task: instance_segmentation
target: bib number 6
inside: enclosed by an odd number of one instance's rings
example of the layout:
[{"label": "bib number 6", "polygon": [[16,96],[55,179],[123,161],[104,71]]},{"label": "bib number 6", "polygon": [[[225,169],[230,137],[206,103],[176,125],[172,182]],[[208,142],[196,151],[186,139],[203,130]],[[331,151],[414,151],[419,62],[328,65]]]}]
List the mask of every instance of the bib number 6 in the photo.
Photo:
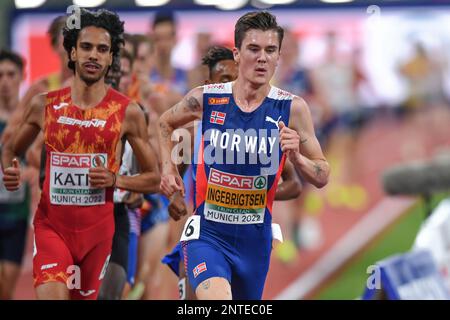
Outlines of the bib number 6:
[{"label": "bib number 6", "polygon": [[191,240],[198,239],[200,235],[200,216],[198,215],[193,215],[186,221],[182,234],[180,241],[186,241]]}]

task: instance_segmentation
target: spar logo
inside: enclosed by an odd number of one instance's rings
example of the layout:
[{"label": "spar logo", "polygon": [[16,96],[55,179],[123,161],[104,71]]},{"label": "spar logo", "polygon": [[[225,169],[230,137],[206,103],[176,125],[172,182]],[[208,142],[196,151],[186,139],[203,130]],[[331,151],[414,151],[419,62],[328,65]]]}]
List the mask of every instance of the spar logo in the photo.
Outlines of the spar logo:
[{"label": "spar logo", "polygon": [[90,168],[94,158],[91,159],[91,155],[80,155],[58,154],[54,154],[53,152],[51,159],[51,164],[54,166],[66,167],[71,168]]},{"label": "spar logo", "polygon": [[245,176],[232,174],[216,170],[217,169],[211,169],[209,177],[209,183],[220,186],[229,188],[245,190],[260,190],[265,188],[267,184],[267,179],[263,176]]},{"label": "spar logo", "polygon": [[258,176],[254,181],[254,185],[256,189],[264,189],[266,187],[267,181],[265,177],[263,176]]},{"label": "spar logo", "polygon": [[51,165],[56,166],[70,168],[89,168],[97,166],[95,162],[95,156],[99,157],[103,166],[106,166],[106,154],[85,154],[79,155],[73,154],[61,154],[53,153],[51,159]]},{"label": "spar logo", "polygon": [[[102,166],[106,166],[106,159],[105,155],[101,154],[96,155],[99,157],[101,162]],[[91,161],[92,168],[93,167],[97,167],[97,165],[95,161],[95,156],[92,156]]]}]

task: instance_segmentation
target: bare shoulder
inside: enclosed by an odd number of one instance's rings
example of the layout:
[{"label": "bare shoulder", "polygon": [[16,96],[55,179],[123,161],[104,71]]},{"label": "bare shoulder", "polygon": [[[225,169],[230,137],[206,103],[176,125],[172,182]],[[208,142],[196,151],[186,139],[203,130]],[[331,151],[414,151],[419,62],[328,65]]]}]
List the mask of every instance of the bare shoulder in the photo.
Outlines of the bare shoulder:
[{"label": "bare shoulder", "polygon": [[46,102],[46,93],[42,93],[34,96],[30,101],[23,115],[22,122],[30,124],[35,125],[42,129],[44,122],[45,111],[44,113]]},{"label": "bare shoulder", "polygon": [[302,98],[294,94],[291,106],[293,112],[296,112],[301,113],[307,111],[309,111],[309,108],[305,100]]},{"label": "bare shoulder", "polygon": [[135,102],[133,101],[131,102],[130,102],[126,109],[125,114],[125,121],[135,121],[141,117],[144,117],[144,113],[143,109]]},{"label": "bare shoulder", "polygon": [[46,93],[41,93],[34,96],[33,97],[30,101],[29,108],[28,107],[29,112],[34,113],[39,113],[43,112],[44,109],[46,104]]},{"label": "bare shoulder", "polygon": [[290,116],[290,124],[294,125],[299,123],[299,121],[310,118],[310,111],[308,106],[305,100],[302,98],[298,96],[294,96],[293,100],[292,100]]},{"label": "bare shoulder", "polygon": [[203,105],[203,86],[200,86],[193,89],[187,93],[183,99],[187,104],[187,106],[191,111],[195,111],[202,107]]}]

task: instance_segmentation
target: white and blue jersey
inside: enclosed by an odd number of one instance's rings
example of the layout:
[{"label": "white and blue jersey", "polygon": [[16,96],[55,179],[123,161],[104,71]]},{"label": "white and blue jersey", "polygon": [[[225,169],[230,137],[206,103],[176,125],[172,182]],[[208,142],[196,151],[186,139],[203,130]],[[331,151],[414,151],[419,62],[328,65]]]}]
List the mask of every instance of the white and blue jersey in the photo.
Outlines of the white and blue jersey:
[{"label": "white and blue jersey", "polygon": [[212,277],[224,277],[231,283],[233,299],[260,299],[269,265],[272,239],[272,207],[278,183],[285,160],[279,144],[279,122],[289,123],[290,109],[293,95],[272,86],[269,93],[260,106],[251,112],[243,112],[234,100],[232,92],[232,83],[204,85],[203,100],[203,113],[200,142],[195,146],[194,169],[196,178],[194,182],[194,214],[186,223],[182,236],[185,267],[191,285],[194,289],[203,281]]}]

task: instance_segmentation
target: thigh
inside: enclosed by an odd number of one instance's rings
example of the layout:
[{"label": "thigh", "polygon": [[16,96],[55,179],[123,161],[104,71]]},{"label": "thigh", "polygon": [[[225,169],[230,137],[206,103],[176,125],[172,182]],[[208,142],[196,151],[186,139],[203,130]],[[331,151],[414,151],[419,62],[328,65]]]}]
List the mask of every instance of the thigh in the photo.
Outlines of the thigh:
[{"label": "thigh", "polygon": [[67,286],[67,281],[69,277],[70,268],[74,263],[73,258],[68,246],[62,237],[48,224],[44,222],[34,223],[34,241],[33,264],[33,270],[34,286],[37,287],[44,284],[52,282],[60,282]]},{"label": "thigh", "polygon": [[[232,289],[233,299],[242,300],[260,300],[262,297],[264,286],[270,263],[271,243],[268,237],[266,240],[262,240],[258,243],[254,241],[253,245],[248,245],[243,244],[239,251],[239,254],[236,254],[233,260],[233,268]],[[252,240],[249,238],[249,244],[252,244]]]},{"label": "thigh", "polygon": [[12,299],[14,291],[15,286],[18,278],[20,274],[20,266],[16,263],[8,261],[0,261],[0,300],[8,300]]},{"label": "thigh", "polygon": [[[231,280],[231,267],[229,262],[226,258],[224,253],[217,247],[204,240],[200,239],[184,242],[182,244],[182,251],[187,279],[193,290],[197,293],[197,287],[203,282],[211,278],[221,278],[230,284]],[[214,280],[210,285],[216,284],[216,281]]]},{"label": "thigh", "polygon": [[213,277],[205,280],[198,285],[195,291],[196,296],[198,300],[231,300],[232,296],[230,283],[225,278],[219,277]]},{"label": "thigh", "polygon": [[96,300],[98,295],[101,283],[105,275],[111,254],[112,242],[112,238],[100,242],[87,253],[79,264],[80,274],[80,286],[71,290],[71,298],[78,300]]}]

